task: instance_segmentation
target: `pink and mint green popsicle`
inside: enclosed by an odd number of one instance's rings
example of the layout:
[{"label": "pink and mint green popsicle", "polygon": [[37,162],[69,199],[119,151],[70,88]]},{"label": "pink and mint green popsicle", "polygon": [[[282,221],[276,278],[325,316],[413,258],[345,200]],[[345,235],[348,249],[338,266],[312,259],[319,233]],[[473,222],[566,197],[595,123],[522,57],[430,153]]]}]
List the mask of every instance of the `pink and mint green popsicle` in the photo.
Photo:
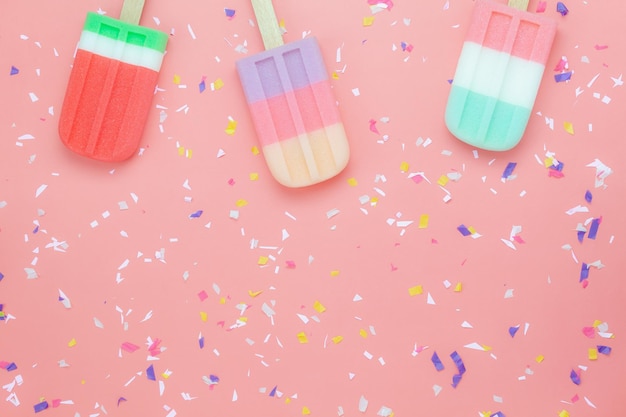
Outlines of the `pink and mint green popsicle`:
[{"label": "pink and mint green popsicle", "polygon": [[88,13],[79,42],[60,117],[59,134],[64,144],[73,151],[89,158],[107,161],[118,161],[129,158],[138,148],[150,107],[168,38],[165,33],[94,13]]},{"label": "pink and mint green popsicle", "polygon": [[[315,38],[308,38],[283,45],[270,2],[257,0],[255,9],[267,50],[239,61],[236,65],[260,144],[270,171],[277,181],[289,187],[300,187],[318,183],[336,175],[346,166],[349,156],[348,142],[332,92],[330,82],[318,43]],[[269,14],[270,35],[264,34],[261,21],[263,16],[258,10],[264,10]]]},{"label": "pink and mint green popsicle", "polygon": [[556,31],[556,22],[548,18],[487,0],[478,0],[475,5],[472,20],[458,62],[446,108],[445,121],[450,132],[459,139],[478,148],[499,151],[511,149],[521,140],[531,113]]}]

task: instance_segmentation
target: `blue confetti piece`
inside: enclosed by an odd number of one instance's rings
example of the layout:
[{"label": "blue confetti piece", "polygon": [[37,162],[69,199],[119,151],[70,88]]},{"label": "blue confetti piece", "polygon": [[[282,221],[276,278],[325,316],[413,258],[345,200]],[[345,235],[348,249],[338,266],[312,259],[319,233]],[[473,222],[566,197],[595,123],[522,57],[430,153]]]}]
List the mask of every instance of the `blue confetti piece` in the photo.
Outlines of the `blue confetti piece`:
[{"label": "blue confetti piece", "polygon": [[156,381],[155,371],[154,370],[154,366],[152,365],[149,366],[146,371],[146,375],[149,380]]},{"label": "blue confetti piece", "polygon": [[206,84],[204,80],[202,80],[199,84],[199,92],[201,93],[205,91],[206,89]]},{"label": "blue confetti piece", "polygon": [[226,8],[224,10],[226,17],[229,17],[227,18],[232,19],[235,15],[236,11],[234,9],[230,9]]},{"label": "blue confetti piece", "polygon": [[455,364],[460,375],[463,375],[466,371],[466,369],[461,357],[460,356],[456,351],[455,351],[450,354],[450,356]]},{"label": "blue confetti piece", "polygon": [[592,194],[588,189],[585,194],[585,200],[589,203],[591,203],[593,198]]},{"label": "blue confetti piece", "polygon": [[557,12],[558,12],[563,16],[567,15],[569,11],[563,2],[558,2],[557,5]]},{"label": "blue confetti piece", "polygon": [[606,355],[610,355],[612,348],[607,346],[598,345],[597,348],[599,353]]},{"label": "blue confetti piece", "polygon": [[39,403],[34,405],[34,412],[37,413],[47,409],[49,406],[47,402],[45,401]]},{"label": "blue confetti piece", "polygon": [[589,228],[588,238],[590,239],[594,239],[594,241],[597,235],[598,231],[598,230],[601,220],[600,218],[594,218],[591,223],[590,230]]},{"label": "blue confetti piece", "polygon": [[34,229],[32,233],[35,234],[39,231],[39,226],[37,225]]},{"label": "blue confetti piece", "polygon": [[581,271],[580,276],[579,282],[581,282],[588,278],[589,276],[589,272],[590,268],[586,263],[582,263]]},{"label": "blue confetti piece", "polygon": [[13,66],[11,66],[10,74],[11,76],[16,75],[19,73],[19,69],[17,67]]},{"label": "blue confetti piece", "polygon": [[577,231],[577,238],[580,243],[582,243],[586,232],[584,231]]},{"label": "blue confetti piece", "polygon": [[199,345],[200,349],[203,349],[205,344],[204,337],[200,337],[199,340]]},{"label": "blue confetti piece", "polygon": [[509,328],[509,333],[512,338],[515,336],[518,331],[520,327],[519,324],[518,326],[514,326]]},{"label": "blue confetti piece", "polygon": [[11,371],[17,370],[17,365],[13,362],[9,364],[6,368],[6,370],[10,372]]},{"label": "blue confetti piece", "polygon": [[554,165],[550,167],[550,168],[560,172],[562,172],[562,171],[564,167],[564,163],[559,161],[557,165],[555,167]]},{"label": "blue confetti piece", "polygon": [[514,170],[516,167],[517,163],[513,162],[509,162],[506,167],[502,175],[502,179],[506,179],[512,175]]},{"label": "blue confetti piece", "polygon": [[274,397],[276,394],[277,390],[277,386],[275,386],[271,391],[269,395],[270,397]]},{"label": "blue confetti piece", "polygon": [[195,212],[190,214],[188,217],[191,219],[196,218],[200,218],[202,216],[203,212],[203,210],[199,210]]},{"label": "blue confetti piece", "polygon": [[0,280],[1,282],[4,277],[4,273],[3,275],[0,271]]},{"label": "blue confetti piece", "polygon": [[210,375],[209,378],[212,384],[216,384],[219,383],[220,379],[218,376],[214,375]]},{"label": "blue confetti piece", "polygon": [[562,82],[569,81],[571,78],[572,74],[571,70],[570,72],[561,73],[559,74],[555,74],[554,77],[556,82]]},{"label": "blue confetti piece", "polygon": [[451,384],[453,388],[456,388],[460,382],[462,378],[462,375],[460,374],[455,374],[454,376],[453,374],[452,384]]},{"label": "blue confetti piece", "polygon": [[581,384],[581,380],[579,375],[578,374],[575,370],[572,370],[570,374],[570,378],[575,385],[579,385]]},{"label": "blue confetti piece", "polygon": [[505,417],[505,415],[500,411],[497,412],[493,414],[492,413],[490,417]]},{"label": "blue confetti piece", "polygon": [[437,354],[438,353],[434,352],[431,358],[431,360],[438,372],[444,370],[444,366]]},{"label": "blue confetti piece", "polygon": [[458,226],[457,229],[463,236],[467,236],[471,235],[471,233],[466,226],[462,224],[463,225]]}]

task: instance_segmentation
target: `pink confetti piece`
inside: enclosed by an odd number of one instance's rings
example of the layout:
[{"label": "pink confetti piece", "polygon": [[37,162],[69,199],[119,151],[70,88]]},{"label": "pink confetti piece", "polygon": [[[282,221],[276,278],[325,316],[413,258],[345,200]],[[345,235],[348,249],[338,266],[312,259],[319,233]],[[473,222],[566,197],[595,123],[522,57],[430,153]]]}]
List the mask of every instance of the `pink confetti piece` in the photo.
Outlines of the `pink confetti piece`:
[{"label": "pink confetti piece", "polygon": [[121,344],[121,349],[127,352],[132,353],[138,350],[139,350],[140,347],[130,342],[125,342]]}]

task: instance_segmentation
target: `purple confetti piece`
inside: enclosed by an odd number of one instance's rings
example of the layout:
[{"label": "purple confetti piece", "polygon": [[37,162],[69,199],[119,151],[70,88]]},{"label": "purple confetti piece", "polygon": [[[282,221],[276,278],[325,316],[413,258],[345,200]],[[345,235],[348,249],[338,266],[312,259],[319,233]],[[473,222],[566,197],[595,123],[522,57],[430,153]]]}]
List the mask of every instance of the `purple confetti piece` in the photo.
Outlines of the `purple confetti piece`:
[{"label": "purple confetti piece", "polygon": [[509,328],[509,333],[512,338],[515,336],[518,331],[520,327],[519,324],[518,326],[514,326]]},{"label": "purple confetti piece", "polygon": [[453,388],[456,388],[460,382],[462,378],[462,375],[460,374],[455,374],[454,376],[453,374],[452,384],[451,384]]},{"label": "purple confetti piece", "polygon": [[561,73],[559,74],[555,74],[554,77],[556,82],[562,82],[569,81],[571,78],[572,74],[571,70],[570,72]]},{"label": "purple confetti piece", "polygon": [[205,91],[206,89],[206,85],[205,80],[202,80],[199,84],[199,92],[201,93]]},{"label": "purple confetti piece", "polygon": [[39,231],[39,226],[37,225],[34,229],[32,233],[35,234]]},{"label": "purple confetti piece", "polygon": [[610,355],[612,348],[608,346],[606,346],[598,345],[597,348],[599,353],[606,355]]},{"label": "purple confetti piece", "polygon": [[581,271],[580,276],[579,282],[581,282],[588,278],[589,276],[589,272],[590,268],[586,263],[582,263]]},{"label": "purple confetti piece", "polygon": [[596,240],[595,239],[597,235],[599,226],[601,222],[601,218],[594,218],[591,223],[590,230],[589,228],[588,238]]},{"label": "purple confetti piece", "polygon": [[457,229],[463,236],[467,236],[471,235],[471,233],[465,225],[461,224],[461,225],[457,227]]},{"label": "purple confetti piece", "polygon": [[563,16],[567,15],[569,11],[563,2],[558,2],[557,5],[557,12],[558,12]]},{"label": "purple confetti piece", "polygon": [[579,385],[581,384],[581,380],[579,375],[578,374],[575,370],[572,370],[570,374],[570,378],[575,385]]},{"label": "purple confetti piece", "polygon": [[577,231],[577,238],[580,243],[582,243],[584,239],[585,233],[587,232],[580,230],[582,231]]},{"label": "purple confetti piece", "polygon": [[276,394],[277,390],[277,386],[275,386],[271,391],[269,395],[270,397],[274,397]]},{"label": "purple confetti piece", "polygon": [[490,417],[505,417],[505,415],[500,411],[497,412],[493,414],[492,413]]},{"label": "purple confetti piece", "polygon": [[4,277],[4,274],[0,272],[0,280],[1,282]]},{"label": "purple confetti piece", "polygon": [[210,375],[209,378],[212,384],[216,384],[219,383],[220,379],[218,376],[214,375]]},{"label": "purple confetti piece", "polygon": [[437,354],[438,353],[434,352],[431,358],[431,360],[438,372],[444,370],[444,366]]},{"label": "purple confetti piece", "polygon": [[502,178],[505,179],[509,178],[513,173],[514,169],[515,170],[517,163],[513,162],[509,162],[506,167],[502,175]]},{"label": "purple confetti piece", "polygon": [[16,75],[19,73],[19,69],[17,67],[13,66],[11,66],[10,74],[11,76]]},{"label": "purple confetti piece", "polygon": [[593,198],[593,196],[592,194],[588,189],[585,194],[585,200],[589,203],[591,203]]},{"label": "purple confetti piece", "polygon": [[13,362],[10,362],[6,368],[6,370],[10,372],[11,371],[17,370],[17,365]]},{"label": "purple confetti piece", "polygon": [[456,351],[455,351],[450,354],[450,356],[458,370],[460,375],[463,375],[466,371],[466,369],[461,357],[460,356]]},{"label": "purple confetti piece", "polygon": [[203,349],[205,344],[203,335],[202,337],[199,338],[199,345],[200,349]]},{"label": "purple confetti piece", "polygon": [[45,401],[39,403],[34,405],[34,412],[37,413],[47,409],[49,406],[47,402]]},{"label": "purple confetti piece", "polygon": [[226,8],[224,10],[226,17],[228,17],[230,19],[234,18],[236,11],[234,9],[230,9]]},{"label": "purple confetti piece", "polygon": [[191,219],[196,218],[200,218],[203,213],[203,210],[199,210],[195,212],[190,214],[188,217]]},{"label": "purple confetti piece", "polygon": [[119,407],[120,403],[128,401],[127,400],[127,399],[123,397],[120,397],[117,402],[117,406]]},{"label": "purple confetti piece", "polygon": [[154,370],[154,366],[152,365],[146,369],[146,375],[149,380],[156,381],[155,371]]}]

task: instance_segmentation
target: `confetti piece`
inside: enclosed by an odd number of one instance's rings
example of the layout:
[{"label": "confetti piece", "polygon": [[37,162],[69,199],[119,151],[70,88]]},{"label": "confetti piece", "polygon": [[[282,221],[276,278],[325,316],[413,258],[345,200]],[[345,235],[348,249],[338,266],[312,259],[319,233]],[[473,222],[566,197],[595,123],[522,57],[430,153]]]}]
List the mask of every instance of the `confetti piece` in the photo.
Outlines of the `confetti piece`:
[{"label": "confetti piece", "polygon": [[541,1],[537,4],[536,13],[541,13],[545,12],[545,11],[547,7],[547,2],[545,1]]},{"label": "confetti piece", "polygon": [[518,331],[520,327],[521,326],[517,325],[509,328],[509,333],[512,338],[513,338]]},{"label": "confetti piece", "polygon": [[236,11],[232,9],[224,8],[224,12],[226,17],[230,20],[231,20],[235,17]]},{"label": "confetti piece", "polygon": [[506,167],[501,177],[501,178],[506,180],[507,179],[512,175],[516,167],[517,163],[513,162],[509,162]]},{"label": "confetti piece", "polygon": [[568,81],[571,79],[572,73],[571,71],[567,72],[566,72],[554,75],[555,80],[557,83],[562,82]]},{"label": "confetti piece", "polygon": [[595,240],[597,235],[599,226],[602,220],[602,217],[598,218],[594,218],[591,223],[590,230],[589,228],[588,237],[589,239],[593,239]]},{"label": "confetti piece", "polygon": [[71,347],[69,348],[76,346],[77,342],[75,338],[72,338],[68,343],[68,347]]},{"label": "confetti piece", "polygon": [[420,229],[424,229],[428,227],[429,219],[429,215],[425,214],[424,214],[420,216],[418,227]]},{"label": "confetti piece", "polygon": [[570,374],[570,378],[572,382],[576,385],[580,385],[581,383],[580,375],[574,370],[572,370]]},{"label": "confetti piece", "polygon": [[598,350],[595,348],[589,348],[588,351],[588,356],[589,360],[597,360],[598,358]]},{"label": "confetti piece", "polygon": [[188,217],[190,218],[188,219],[200,218],[202,216],[203,212],[203,210],[199,210],[198,211],[191,213]]},{"label": "confetti piece", "polygon": [[310,409],[308,407],[304,406],[302,409],[302,415],[310,415],[311,413]]},{"label": "confetti piece", "polygon": [[557,2],[557,4],[556,8],[557,12],[561,14],[562,16],[566,16],[567,15],[569,11],[563,2]]},{"label": "confetti piece", "polygon": [[419,285],[409,288],[409,295],[412,296],[418,295],[423,293],[423,289],[422,285]]},{"label": "confetti piece", "polygon": [[367,410],[368,404],[368,400],[363,396],[361,396],[359,400],[359,403],[358,408],[361,413],[365,413]]},{"label": "confetti piece", "polygon": [[156,381],[155,370],[154,372],[154,367],[155,366],[151,365],[146,369],[146,375],[148,379],[149,380]]},{"label": "confetti piece", "polygon": [[118,408],[120,404],[120,403],[128,401],[127,400],[127,399],[123,397],[119,397],[117,403]]},{"label": "confetti piece", "polygon": [[574,135],[574,130],[573,125],[571,122],[567,122],[567,121],[563,123],[564,130],[571,135]]},{"label": "confetti piece", "polygon": [[19,69],[17,67],[13,66],[11,66],[10,74],[11,76],[19,74]]},{"label": "confetti piece", "polygon": [[139,346],[129,342],[124,342],[123,344],[122,342],[121,349],[123,350],[132,353],[138,350],[139,348]]},{"label": "confetti piece", "polygon": [[363,22],[362,23],[364,27],[368,27],[373,25],[374,21],[374,16],[368,16],[363,18]]},{"label": "confetti piece", "polygon": [[607,355],[607,356],[610,355],[612,349],[611,348],[611,347],[599,345],[598,344],[597,349],[600,354]]},{"label": "confetti piece", "polygon": [[322,313],[326,311],[326,309],[319,301],[315,301],[313,307],[317,312]]},{"label": "confetti piece", "polygon": [[225,133],[231,136],[235,134],[237,125],[237,123],[235,120],[231,119],[229,119],[228,124],[225,130]]},{"label": "confetti piece", "polygon": [[461,224],[461,225],[457,227],[457,229],[462,235],[463,236],[469,236],[472,234],[471,232],[465,225]]},{"label": "confetti piece", "polygon": [[460,382],[464,373],[466,372],[466,369],[461,357],[460,356],[456,351],[455,351],[450,354],[450,356],[455,364],[456,368],[457,366],[458,374],[453,375],[453,379],[452,384],[453,388],[456,388]]},{"label": "confetti piece", "polygon": [[444,370],[444,366],[437,354],[438,353],[434,352],[431,358],[431,360],[433,363],[437,371],[440,371]]},{"label": "confetti piece", "polygon": [[38,413],[49,408],[49,405],[47,401],[43,401],[39,403],[34,405],[34,412],[37,413]]},{"label": "confetti piece", "polygon": [[564,410],[560,411],[558,416],[561,417],[569,417],[570,415],[568,411]]},{"label": "confetti piece", "polygon": [[462,282],[461,284],[460,282],[455,285],[454,292],[462,292]]},{"label": "confetti piece", "polygon": [[545,357],[542,355],[538,355],[535,359],[535,360],[537,363],[541,363],[544,361]]},{"label": "confetti piece", "polygon": [[297,334],[298,341],[302,344],[304,344],[308,343],[308,339],[305,333],[303,332],[301,332]]},{"label": "confetti piece", "polygon": [[342,336],[336,336],[331,339],[334,344],[338,344],[344,340],[344,337]]}]

